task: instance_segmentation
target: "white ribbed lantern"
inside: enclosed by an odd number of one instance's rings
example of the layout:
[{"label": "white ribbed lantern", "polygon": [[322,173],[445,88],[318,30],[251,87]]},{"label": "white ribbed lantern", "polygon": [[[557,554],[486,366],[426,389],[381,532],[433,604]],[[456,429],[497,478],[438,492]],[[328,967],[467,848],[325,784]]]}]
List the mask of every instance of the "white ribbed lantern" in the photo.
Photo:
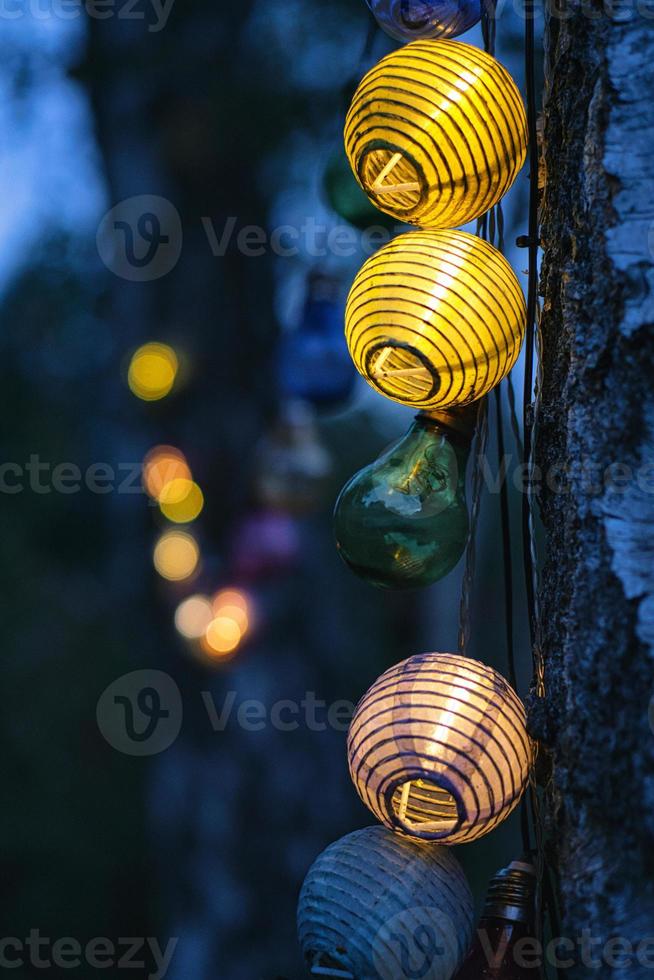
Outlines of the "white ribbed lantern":
[{"label": "white ribbed lantern", "polygon": [[351,776],[364,803],[390,829],[417,838],[449,844],[469,843],[491,831],[509,815],[518,804],[526,787],[532,755],[532,745],[527,733],[525,708],[509,684],[493,669],[469,658],[454,654],[430,653],[411,657],[383,674],[359,703],[348,735],[348,754]]},{"label": "white ribbed lantern", "polygon": [[390,980],[415,975],[427,980],[449,980],[467,952],[473,933],[473,898],[461,867],[449,849],[403,838],[377,826],[350,834],[329,847],[315,862],[305,880],[298,905],[298,937],[311,975],[348,978],[355,980]]}]

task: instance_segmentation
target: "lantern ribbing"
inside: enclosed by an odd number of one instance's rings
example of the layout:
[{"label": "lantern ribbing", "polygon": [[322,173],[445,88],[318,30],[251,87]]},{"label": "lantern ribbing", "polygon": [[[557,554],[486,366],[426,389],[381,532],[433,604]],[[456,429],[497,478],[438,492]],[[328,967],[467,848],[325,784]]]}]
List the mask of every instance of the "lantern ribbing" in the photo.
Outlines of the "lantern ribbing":
[{"label": "lantern ribbing", "polygon": [[310,869],[303,885],[298,906],[298,937],[307,964],[314,975],[349,976],[358,980],[392,980],[405,975],[404,951],[413,947],[422,930],[431,938],[432,960],[428,967],[430,980],[448,980],[461,961],[472,938],[473,924],[473,899],[460,864],[449,849],[400,837],[377,825],[352,833],[327,848]]},{"label": "lantern ribbing", "polygon": [[376,207],[408,223],[431,228],[452,228],[469,222],[492,208],[510,188],[525,160],[527,144],[527,124],[522,98],[511,76],[494,57],[463,42],[444,40],[416,41],[382,59],[362,80],[348,113],[345,130],[346,150],[355,176]]},{"label": "lantern ribbing", "polygon": [[518,358],[525,330],[526,307],[523,293],[511,266],[495,248],[475,236],[461,231],[417,231],[399,236],[381,249],[366,262],[353,283],[346,309],[346,339],[356,368],[373,388],[395,401],[413,407],[433,410],[465,405],[482,397],[504,378]]},{"label": "lantern ribbing", "polygon": [[452,844],[474,841],[494,829],[515,809],[526,788],[533,748],[526,731],[525,707],[505,679],[490,667],[456,654],[430,653],[412,657],[383,674],[363,698],[354,715],[348,738],[348,754],[351,777],[364,803],[390,829],[422,839]]}]

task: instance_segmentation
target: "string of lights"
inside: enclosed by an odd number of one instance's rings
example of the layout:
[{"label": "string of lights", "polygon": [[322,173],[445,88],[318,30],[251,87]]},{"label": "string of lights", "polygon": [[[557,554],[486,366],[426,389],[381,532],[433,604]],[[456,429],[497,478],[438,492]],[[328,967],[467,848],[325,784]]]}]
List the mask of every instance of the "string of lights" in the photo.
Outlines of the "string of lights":
[{"label": "string of lights", "polygon": [[[365,263],[352,287],[346,310],[346,338],[356,369],[379,395],[420,410],[417,428],[346,487],[336,507],[337,542],[342,555],[355,572],[382,588],[429,584],[449,572],[449,562],[440,565],[437,575],[423,577],[425,544],[412,533],[408,513],[423,515],[442,495],[448,483],[446,456],[421,434],[436,422],[436,437],[446,447],[464,432],[471,440],[471,405],[478,425],[460,619],[459,654],[435,653],[414,656],[383,674],[359,703],[348,736],[349,773],[362,800],[390,832],[435,846],[472,841],[491,831],[522,802],[528,784],[534,785],[533,744],[526,731],[526,712],[516,692],[517,676],[513,630],[513,578],[508,488],[500,492],[510,684],[488,666],[468,658],[482,473],[489,432],[488,394],[495,390],[498,454],[505,457],[501,383],[516,362],[534,301],[534,268],[530,268],[529,307],[504,256],[504,220],[500,202],[525,161],[532,128],[513,80],[495,57],[495,10],[487,6],[482,23],[485,51],[451,40],[453,25],[423,12],[418,20],[412,4],[369,3],[383,29],[409,44],[387,56],[366,74],[354,95],[345,124],[345,144],[352,171],[362,191],[380,211],[421,229],[398,237]],[[333,976],[365,976],[375,964],[360,961],[359,934],[345,928],[336,947],[323,923],[330,918],[310,884],[306,885],[299,907],[300,940],[312,973]],[[544,852],[537,793],[531,792],[538,867],[518,862],[507,870],[506,879],[523,887],[524,925],[542,931],[542,922],[534,921],[534,891],[542,889]],[[433,522],[428,525],[440,547],[451,546],[443,527]],[[478,218],[477,237],[453,231],[452,227]],[[521,809],[523,847],[530,852],[528,810]],[[303,929],[314,901],[320,922],[314,932]],[[527,337],[527,371],[533,373],[533,326]],[[513,387],[508,393],[513,431],[518,432]],[[526,421],[524,451],[531,462],[532,439]],[[343,921],[348,921],[338,899],[331,896]],[[370,504],[384,498],[383,511]],[[536,563],[529,538],[530,562]]]}]

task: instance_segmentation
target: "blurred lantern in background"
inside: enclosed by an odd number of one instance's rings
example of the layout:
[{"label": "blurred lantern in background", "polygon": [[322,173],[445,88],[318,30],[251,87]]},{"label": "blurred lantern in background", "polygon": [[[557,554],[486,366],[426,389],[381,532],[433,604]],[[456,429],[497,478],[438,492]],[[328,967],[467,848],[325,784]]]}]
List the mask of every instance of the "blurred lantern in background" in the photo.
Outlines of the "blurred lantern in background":
[{"label": "blurred lantern in background", "polygon": [[329,160],[324,178],[324,189],[326,201],[332,210],[351,225],[362,231],[367,231],[374,228],[380,228],[391,231],[398,227],[398,220],[378,210],[371,202],[354,177],[352,170],[343,148],[339,147]]},{"label": "blurred lantern in background", "polygon": [[175,626],[180,635],[188,640],[198,640],[203,637],[213,617],[213,607],[210,598],[205,595],[193,595],[180,603],[175,612]]},{"label": "blurred lantern in background", "polygon": [[332,469],[331,457],[320,440],[314,413],[309,404],[295,401],[286,403],[283,407],[278,421],[270,433],[263,438],[255,452],[254,465],[255,488],[258,499],[264,507],[293,514],[302,514],[310,512],[320,507],[324,499]]},{"label": "blurred lantern in background", "polygon": [[253,626],[253,604],[251,599],[245,592],[235,589],[224,589],[216,594],[211,603],[212,615],[201,640],[201,650],[210,660],[223,661],[231,659],[236,653],[248,636]]},{"label": "blurred lantern in background", "polygon": [[343,335],[344,308],[340,285],[336,280],[321,274],[314,274],[309,278],[306,300],[300,324],[295,330],[287,332],[281,339],[278,355],[278,373],[280,393],[284,399],[300,399],[319,407],[331,407],[347,400],[352,392],[356,377]]},{"label": "blurred lantern in background", "polygon": [[159,538],[154,549],[153,560],[156,571],[165,579],[175,582],[180,582],[188,579],[194,575],[198,569],[200,558],[200,551],[196,540],[190,533],[179,531],[166,531]]},{"label": "blurred lantern in background", "polygon": [[237,526],[232,543],[232,570],[237,579],[254,580],[290,570],[296,562],[300,551],[299,529],[293,517],[280,511],[265,510],[249,515]]},{"label": "blurred lantern in background", "polygon": [[252,634],[256,623],[253,597],[242,589],[224,588],[211,597],[203,594],[190,596],[178,605],[175,615],[175,625],[179,634],[190,643],[190,650],[205,663],[212,665],[229,662]]},{"label": "blurred lantern in background", "polygon": [[458,36],[473,27],[482,18],[481,0],[366,0],[378,23],[389,35],[397,40],[407,42],[427,38],[449,38]]},{"label": "blurred lantern in background", "polygon": [[172,390],[178,374],[179,366],[177,354],[169,345],[154,342],[150,342],[139,348],[132,356],[128,371],[128,382],[130,389],[135,396],[145,401],[157,401],[167,396]]},{"label": "blurred lantern in background", "polygon": [[231,588],[225,588],[216,593],[212,601],[212,607],[215,616],[232,619],[238,626],[243,638],[248,633],[253,623],[253,603],[251,597],[241,589]]},{"label": "blurred lantern in background", "polygon": [[146,491],[151,498],[158,501],[165,486],[174,480],[191,480],[191,470],[183,454],[177,449],[171,446],[156,446],[146,455],[143,465],[143,484]]},{"label": "blurred lantern in background", "polygon": [[352,479],[342,491],[335,508],[335,530],[339,554],[354,572],[374,585],[384,588],[415,588],[430,585],[440,580],[456,566],[465,550],[469,528],[465,494],[466,470],[476,410],[474,409],[470,428],[458,433],[424,414],[415,421],[408,434]]},{"label": "blurred lantern in background", "polygon": [[161,512],[171,522],[180,524],[192,522],[198,517],[204,506],[204,498],[200,487],[192,480],[185,478],[176,478],[166,483],[160,493],[158,500]]}]

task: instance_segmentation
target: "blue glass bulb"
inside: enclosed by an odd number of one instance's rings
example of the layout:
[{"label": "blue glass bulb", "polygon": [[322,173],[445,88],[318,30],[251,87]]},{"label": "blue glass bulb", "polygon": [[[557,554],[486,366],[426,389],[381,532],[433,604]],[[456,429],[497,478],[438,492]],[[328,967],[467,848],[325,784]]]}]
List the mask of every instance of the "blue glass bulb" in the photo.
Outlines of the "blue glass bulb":
[{"label": "blue glass bulb", "polygon": [[348,399],[356,382],[356,372],[351,359],[343,333],[344,305],[338,294],[337,285],[325,277],[317,276],[312,279],[301,322],[298,328],[285,334],[280,341],[278,360],[278,376],[280,392],[283,397],[289,399],[299,399],[320,407],[335,405]]},{"label": "blue glass bulb", "polygon": [[450,38],[455,37],[467,31],[480,21],[482,12],[482,0],[367,0],[368,5],[382,28],[392,37],[400,41],[410,42],[418,39],[433,38]]}]

